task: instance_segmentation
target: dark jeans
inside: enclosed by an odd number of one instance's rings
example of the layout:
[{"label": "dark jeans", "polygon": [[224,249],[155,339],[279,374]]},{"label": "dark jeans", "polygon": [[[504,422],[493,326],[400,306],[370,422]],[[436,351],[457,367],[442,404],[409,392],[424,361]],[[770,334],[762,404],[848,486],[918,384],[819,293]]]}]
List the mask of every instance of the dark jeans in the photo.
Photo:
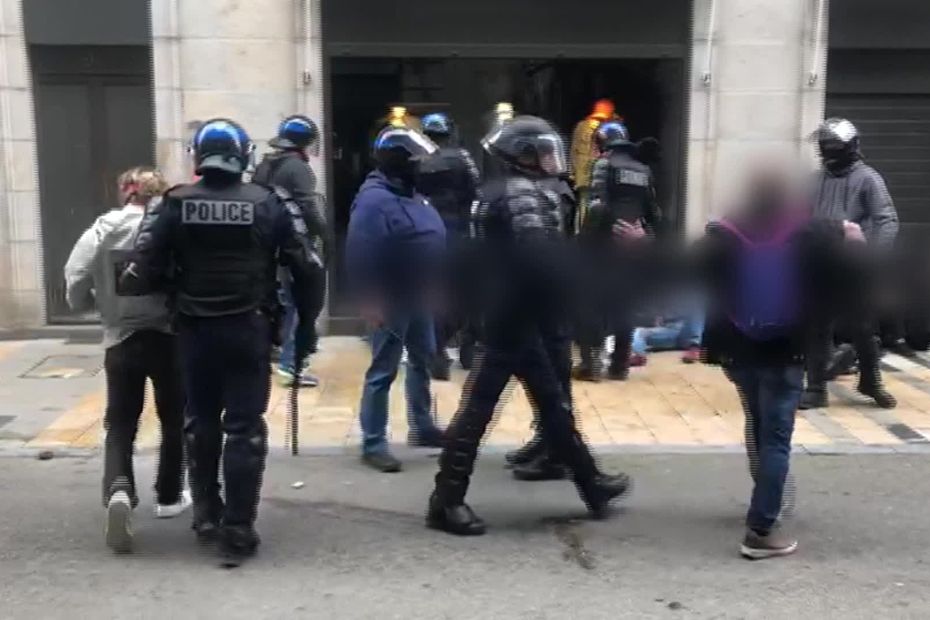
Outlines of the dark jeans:
[{"label": "dark jeans", "polygon": [[371,333],[370,340],[372,355],[370,366],[366,372],[360,407],[360,424],[363,435],[362,453],[369,454],[383,453],[388,450],[387,434],[389,398],[390,390],[398,372],[404,348],[408,354],[405,382],[409,431],[413,434],[426,438],[440,434],[431,415],[432,400],[428,365],[435,353],[433,321],[428,310],[424,307],[403,308],[394,306],[387,309],[384,324]]},{"label": "dark jeans", "polygon": [[584,498],[598,472],[594,459],[576,428],[569,397],[563,389],[541,337],[520,346],[498,347],[488,343],[478,355],[474,368],[468,376],[459,409],[446,432],[446,442],[440,458],[440,470],[436,477],[437,496],[445,505],[458,505],[464,501],[480,443],[493,416],[501,395],[511,377],[519,379],[529,392],[528,396],[538,412],[540,430],[553,455],[572,470],[574,481]]},{"label": "dark jeans", "polygon": [[[182,317],[180,321],[180,340],[184,378],[188,396],[188,407],[185,425],[195,519],[235,525],[250,525],[255,521],[267,449],[267,429],[263,416],[268,404],[270,388],[270,321],[258,310],[243,314],[210,318]],[[219,494],[218,472],[221,453],[226,490],[224,507]]]},{"label": "dark jeans", "polygon": [[726,370],[727,375],[736,386],[741,399],[746,420],[746,445],[754,486],[747,518],[747,526],[760,533],[766,533],[776,524],[785,499],[785,485],[789,470],[792,434],[794,429],[795,417],[803,387],[804,368],[799,365],[784,366],[733,366]]},{"label": "dark jeans", "polygon": [[103,501],[106,506],[113,491],[122,487],[129,492],[133,505],[138,504],[133,469],[133,451],[140,417],[144,407],[146,379],[152,379],[156,407],[161,426],[161,440],[155,489],[157,502],[164,505],[177,503],[180,499],[183,477],[183,426],[184,396],[178,362],[177,340],[175,336],[155,331],[140,331],[105,352],[105,368],[108,396],[104,424],[106,431],[103,484]]}]

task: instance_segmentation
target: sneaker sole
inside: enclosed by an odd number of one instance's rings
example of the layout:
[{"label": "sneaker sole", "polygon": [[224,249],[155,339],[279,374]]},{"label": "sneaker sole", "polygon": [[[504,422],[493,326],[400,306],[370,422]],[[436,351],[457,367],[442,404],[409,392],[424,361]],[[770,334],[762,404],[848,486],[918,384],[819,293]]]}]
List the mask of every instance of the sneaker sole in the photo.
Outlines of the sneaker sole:
[{"label": "sneaker sole", "polygon": [[119,503],[112,503],[107,510],[107,518],[106,541],[107,546],[115,552],[120,553],[129,553],[132,549],[132,535],[128,528],[132,509],[129,504]]},{"label": "sneaker sole", "polygon": [[741,545],[740,553],[745,558],[752,560],[759,560],[785,556],[792,554],[798,549],[798,542],[793,542],[790,546],[782,549],[758,549],[746,546],[745,544]]}]

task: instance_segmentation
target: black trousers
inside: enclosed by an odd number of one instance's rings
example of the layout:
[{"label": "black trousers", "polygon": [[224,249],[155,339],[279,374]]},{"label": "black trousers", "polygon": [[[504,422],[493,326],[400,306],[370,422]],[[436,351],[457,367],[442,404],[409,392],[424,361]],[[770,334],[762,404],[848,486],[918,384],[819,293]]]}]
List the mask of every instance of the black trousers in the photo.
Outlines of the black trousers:
[{"label": "black trousers", "polygon": [[114,491],[122,489],[128,492],[134,505],[138,504],[133,469],[134,444],[141,414],[144,408],[146,378],[152,380],[157,413],[161,426],[161,440],[155,488],[157,502],[161,504],[173,504],[179,501],[183,476],[183,428],[184,392],[182,388],[176,336],[154,331],[140,331],[105,352],[105,366],[108,397],[104,423],[106,431],[103,484],[103,500],[105,505]]},{"label": "black trousers", "polygon": [[[874,336],[874,322],[866,317],[844,321],[842,326],[851,339],[857,354],[859,366],[859,385],[863,387],[873,387],[881,385],[880,358],[880,351]],[[826,390],[826,373],[831,357],[833,347],[836,322],[823,320],[816,324],[809,334],[806,368],[807,374],[807,389],[812,390]]]},{"label": "black trousers", "polygon": [[555,457],[571,469],[575,483],[584,498],[598,471],[593,457],[576,428],[569,395],[565,391],[542,338],[537,337],[519,345],[497,346],[488,342],[478,355],[475,366],[468,376],[459,409],[446,431],[446,442],[440,458],[440,470],[436,477],[436,490],[440,501],[448,505],[457,505],[464,501],[480,443],[491,420],[502,393],[511,377],[519,379],[528,391],[528,395],[538,414],[540,432]]},{"label": "black trousers", "polygon": [[[180,341],[184,379],[188,395],[188,406],[185,424],[195,521],[208,521],[233,525],[250,525],[255,522],[267,448],[267,428],[263,416],[268,404],[270,389],[269,371],[271,340],[269,319],[258,310],[242,314],[210,318],[181,317],[180,323]],[[225,504],[221,498],[218,477],[221,454],[226,487]]]}]

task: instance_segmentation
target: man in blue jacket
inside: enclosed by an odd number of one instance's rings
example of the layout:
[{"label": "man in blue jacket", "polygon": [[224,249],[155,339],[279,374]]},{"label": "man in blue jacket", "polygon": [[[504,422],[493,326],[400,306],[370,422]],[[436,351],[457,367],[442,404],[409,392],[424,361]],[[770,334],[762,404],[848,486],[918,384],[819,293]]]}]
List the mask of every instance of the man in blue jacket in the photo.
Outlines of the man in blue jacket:
[{"label": "man in blue jacket", "polygon": [[360,409],[360,422],[363,434],[363,462],[380,472],[399,472],[402,464],[390,453],[386,438],[389,392],[398,370],[404,348],[409,352],[405,384],[410,433],[407,442],[414,446],[431,447],[440,446],[441,432],[432,420],[429,366],[436,347],[431,306],[445,244],[445,228],[437,211],[413,188],[418,160],[437,151],[436,145],[416,130],[403,127],[387,127],[379,134],[373,146],[377,167],[364,181],[352,206],[346,247],[349,276],[361,305],[361,313],[371,331],[372,362],[366,373]]}]

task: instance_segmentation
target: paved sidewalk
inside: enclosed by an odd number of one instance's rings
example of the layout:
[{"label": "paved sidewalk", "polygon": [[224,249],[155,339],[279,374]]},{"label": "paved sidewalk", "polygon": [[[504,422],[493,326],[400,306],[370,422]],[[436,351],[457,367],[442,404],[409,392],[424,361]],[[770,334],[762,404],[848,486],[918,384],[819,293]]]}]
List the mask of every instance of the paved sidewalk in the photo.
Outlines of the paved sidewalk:
[{"label": "paved sidewalk", "polygon": [[[677,353],[653,354],[647,367],[633,370],[628,382],[575,383],[575,397],[581,427],[590,442],[603,448],[652,451],[737,450],[742,442],[743,417],[736,392],[716,367],[682,364]],[[101,351],[97,345],[69,344],[62,340],[0,342],[0,448],[17,451],[49,449],[86,450],[99,447],[106,398]],[[890,411],[878,410],[854,392],[854,378],[845,378],[832,385],[832,408],[800,413],[795,437],[796,447],[813,452],[918,451],[930,448],[930,358],[922,356],[912,360],[890,354],[885,358],[887,387],[899,398],[900,408]],[[300,440],[303,447],[354,450],[358,442],[357,412],[367,355],[364,343],[355,337],[329,337],[322,340],[321,351],[313,360],[313,370],[323,379],[320,388],[300,391]],[[486,445],[498,449],[518,445],[530,436],[531,409],[521,386],[513,384],[495,422]],[[445,425],[457,408],[466,372],[456,369],[450,382],[434,382],[437,418]],[[287,414],[287,390],[274,381],[268,415],[272,446],[284,445]],[[397,443],[405,441],[407,430],[402,376],[392,392],[390,434]],[[138,439],[140,450],[156,445],[159,429],[149,397]]]}]

